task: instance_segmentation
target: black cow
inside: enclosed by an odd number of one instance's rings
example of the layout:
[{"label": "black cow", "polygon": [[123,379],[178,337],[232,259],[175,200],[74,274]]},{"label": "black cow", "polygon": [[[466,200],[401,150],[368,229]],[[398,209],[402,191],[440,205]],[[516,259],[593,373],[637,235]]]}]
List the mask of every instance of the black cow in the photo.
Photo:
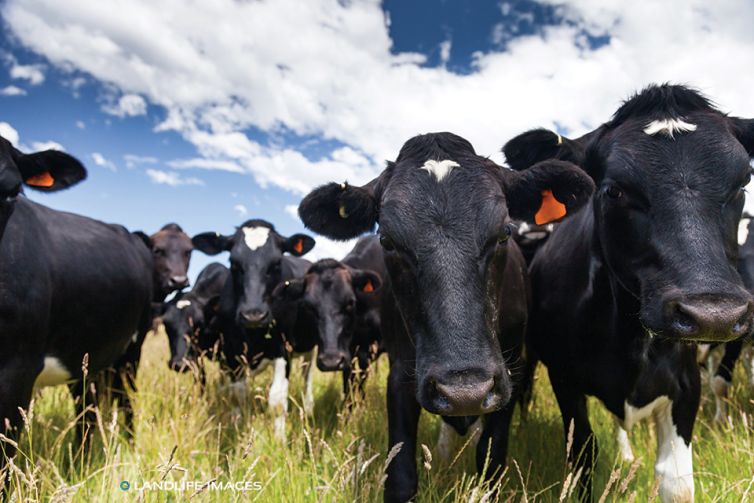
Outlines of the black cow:
[{"label": "black cow", "polygon": [[[362,392],[369,365],[380,353],[381,339],[380,324],[381,291],[382,279],[386,274],[381,246],[377,236],[369,236],[359,239],[353,249],[340,261],[329,259],[320,260],[311,265],[304,277],[281,284],[276,290],[276,295],[282,295],[291,300],[299,300],[317,321],[318,337],[317,367],[322,371],[343,371],[343,392],[348,397],[351,389],[356,386]],[[358,371],[352,372],[352,359],[358,360]]]},{"label": "black cow", "polygon": [[240,226],[234,234],[225,236],[214,232],[199,234],[193,238],[195,248],[212,256],[223,251],[230,251],[231,273],[222,290],[218,315],[223,336],[222,347],[225,363],[235,379],[234,386],[239,392],[245,392],[245,374],[247,368],[258,372],[261,363],[273,362],[274,370],[268,404],[275,417],[275,434],[278,439],[285,439],[285,416],[287,412],[288,382],[291,353],[304,353],[306,358],[304,409],[309,413],[313,405],[311,370],[317,342],[316,322],[299,309],[299,303],[284,301],[273,303],[272,293],[279,283],[302,277],[310,265],[309,261],[298,258],[313,248],[315,241],[307,235],[299,234],[286,238],[276,232],[273,225],[263,220],[249,220]]},{"label": "black cow", "polygon": [[[86,170],[76,159],[62,152],[46,151],[25,155],[14,148],[7,140],[0,138],[0,286],[0,332],[3,338],[3,355],[0,362],[0,430],[14,438],[21,423],[20,409],[28,406],[33,388],[82,379],[84,366],[91,375],[113,364],[135,335],[149,327],[152,291],[150,255],[139,239],[120,226],[107,224],[74,214],[53,210],[29,200],[19,193],[23,184],[40,191],[56,191],[75,184],[86,177]],[[5,455],[13,454],[12,445],[4,444]],[[81,393],[84,387],[82,383],[74,392]]]},{"label": "black cow", "polygon": [[230,270],[222,264],[212,262],[200,272],[194,286],[190,292],[178,294],[166,304],[161,318],[168,336],[171,356],[168,365],[173,371],[182,372],[196,368],[199,372],[199,381],[204,382],[203,367],[198,359],[205,354],[213,357],[215,345],[219,343],[220,335],[217,313],[220,295],[230,274]]},{"label": "black cow", "polygon": [[[334,239],[348,239],[373,228],[377,220],[387,273],[381,319],[383,340],[390,359],[387,398],[390,448],[403,445],[388,467],[385,501],[406,501],[415,494],[418,482],[415,461],[417,426],[421,408],[445,416],[487,415],[477,453],[477,465],[481,472],[489,449],[489,477],[500,475],[505,460],[515,384],[528,310],[526,265],[519,249],[511,239],[511,218],[543,222],[574,210],[586,201],[594,185],[580,170],[564,163],[537,166],[518,174],[476,154],[470,142],[449,132],[416,136],[405,143],[398,156],[377,178],[362,187],[331,183],[317,189],[303,199],[298,212],[307,227]],[[457,426],[469,424],[464,418],[448,418]]]},{"label": "black cow", "polygon": [[[724,344],[723,356],[716,368],[710,382],[710,386],[715,396],[716,405],[715,422],[723,422],[727,420],[727,406],[726,402],[729,390],[732,384],[732,376],[735,365],[741,354],[745,344],[752,341],[742,338]],[[754,217],[746,214],[739,224],[739,232],[738,236],[739,250],[738,270],[744,285],[750,292],[754,292]],[[750,379],[754,385],[754,365]]]},{"label": "black cow", "polygon": [[736,231],[744,200],[743,188],[751,178],[749,162],[754,149],[754,122],[725,116],[695,91],[679,85],[650,86],[624,103],[607,123],[574,141],[542,128],[524,133],[505,144],[504,152],[511,167],[524,172],[531,165],[567,164],[585,169],[598,187],[587,206],[558,226],[534,258],[530,269],[534,305],[527,342],[547,368],[562,413],[565,432],[573,424],[573,447],[569,455],[581,471],[586,491],[591,491],[590,473],[597,452],[587,412],[586,395],[597,396],[625,429],[650,414],[655,418],[659,443],[655,468],[662,501],[692,501],[694,489],[690,440],[700,397],[700,382],[693,341],[728,341],[748,332],[752,318],[752,301],[735,268],[737,252]]},{"label": "black cow", "polygon": [[153,271],[154,292],[155,302],[161,303],[172,292],[181,290],[189,285],[187,272],[188,272],[193,245],[191,239],[177,223],[168,223],[150,237],[140,233],[143,240],[152,253],[154,266]]}]

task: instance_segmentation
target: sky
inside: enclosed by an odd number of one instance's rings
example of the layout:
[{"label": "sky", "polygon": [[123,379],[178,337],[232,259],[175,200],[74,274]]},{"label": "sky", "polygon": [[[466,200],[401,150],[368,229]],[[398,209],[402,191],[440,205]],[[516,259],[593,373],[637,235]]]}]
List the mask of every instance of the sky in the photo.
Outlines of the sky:
[{"label": "sky", "polygon": [[[185,0],[6,0],[0,3],[0,134],[26,151],[57,147],[77,157],[88,167],[89,178],[78,186],[56,194],[27,193],[42,204],[152,233],[168,222],[178,222],[190,235],[205,231],[230,232],[248,218],[265,218],[284,235],[306,231],[295,213],[298,202],[313,187],[332,180],[361,184],[376,176],[410,136],[431,131],[452,131],[470,140],[478,152],[502,163],[501,145],[516,134],[541,125],[575,137],[602,124],[628,95],[653,82],[689,83],[710,96],[725,113],[754,118],[754,97],[748,72],[754,65],[754,2],[691,0],[562,0],[485,1],[481,0],[216,0],[201,2]],[[319,238],[310,258],[343,257],[350,245]],[[213,259],[196,252],[192,260],[191,277]]]}]

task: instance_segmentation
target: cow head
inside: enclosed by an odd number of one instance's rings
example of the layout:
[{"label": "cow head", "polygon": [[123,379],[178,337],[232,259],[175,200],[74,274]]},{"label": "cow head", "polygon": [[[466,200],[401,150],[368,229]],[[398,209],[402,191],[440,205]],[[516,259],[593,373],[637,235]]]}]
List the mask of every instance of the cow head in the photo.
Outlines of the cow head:
[{"label": "cow head", "polygon": [[740,337],[750,330],[752,319],[752,301],[736,271],[737,246],[736,235],[744,201],[744,189],[751,177],[750,161],[754,152],[754,121],[730,117],[719,112],[700,94],[683,86],[664,85],[649,87],[623,104],[610,121],[581,138],[572,140],[542,129],[524,133],[507,143],[503,150],[513,169],[524,170],[533,163],[570,162],[583,168],[598,186],[591,201],[594,220],[595,255],[609,268],[612,283],[622,287],[640,302],[640,319],[649,333],[688,341],[723,341]]},{"label": "cow head", "polygon": [[147,237],[141,236],[152,252],[153,258],[153,280],[156,295],[160,295],[163,299],[173,291],[183,289],[189,285],[188,272],[193,245],[191,239],[177,223],[169,223],[164,226],[156,233]]},{"label": "cow head", "polygon": [[332,371],[350,368],[352,357],[350,350],[355,325],[358,317],[375,304],[375,298],[381,288],[382,280],[379,274],[369,270],[355,269],[333,259],[324,259],[312,264],[304,277],[295,279],[281,283],[275,290],[275,295],[290,300],[301,301],[303,307],[311,312],[317,321],[318,331],[318,347],[317,366],[322,371]]},{"label": "cow head", "polygon": [[86,178],[86,171],[80,162],[73,157],[60,151],[48,150],[30,154],[24,154],[18,150],[5,138],[0,137],[0,221],[4,227],[13,210],[17,196],[21,192],[24,185],[38,191],[47,192],[57,191],[72,186]]},{"label": "cow head", "polygon": [[169,340],[170,354],[169,366],[173,371],[184,372],[188,370],[190,362],[194,361],[197,355],[193,349],[193,342],[197,329],[204,324],[204,309],[196,301],[179,294],[167,304],[161,317]]},{"label": "cow head", "polygon": [[417,399],[425,409],[445,415],[472,415],[497,409],[509,400],[511,392],[511,382],[500,344],[500,301],[505,294],[523,297],[524,292],[505,292],[502,288],[510,248],[515,246],[510,240],[512,218],[545,223],[577,208],[587,200],[593,187],[591,180],[575,167],[561,163],[537,166],[520,173],[505,169],[476,154],[468,141],[449,132],[416,136],[404,145],[395,161],[376,179],[362,187],[332,183],[314,190],[300,204],[299,213],[305,225],[315,231],[336,239],[350,238],[371,229],[379,220],[379,232],[385,261],[400,314],[411,338],[404,343],[416,347],[415,375],[417,382]]},{"label": "cow head", "polygon": [[297,234],[286,238],[276,232],[273,225],[263,220],[249,220],[239,227],[233,235],[222,235],[212,232],[200,234],[192,238],[195,248],[207,254],[213,255],[229,250],[236,323],[247,328],[259,328],[269,325],[273,319],[270,301],[273,290],[282,281],[283,267],[283,254],[288,253],[295,256],[302,256],[313,248],[315,241],[309,235]]}]

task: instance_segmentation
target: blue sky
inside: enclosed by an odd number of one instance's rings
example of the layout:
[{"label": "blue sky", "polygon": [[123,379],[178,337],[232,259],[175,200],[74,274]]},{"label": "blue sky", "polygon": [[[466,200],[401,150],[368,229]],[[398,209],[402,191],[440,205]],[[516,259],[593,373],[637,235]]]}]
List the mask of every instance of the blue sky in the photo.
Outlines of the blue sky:
[{"label": "blue sky", "polygon": [[[551,1],[352,0],[312,0],[304,4],[286,0],[240,3],[224,0],[199,5],[175,0],[162,3],[134,0],[128,8],[114,1],[6,0],[0,7],[4,27],[0,40],[0,130],[18,135],[20,146],[28,150],[54,142],[86,163],[90,177],[78,187],[55,195],[28,194],[46,205],[151,232],[170,221],[178,222],[191,234],[208,230],[227,232],[247,218],[268,218],[284,235],[304,230],[292,210],[308,188],[332,179],[366,182],[410,135],[433,130],[451,130],[466,136],[482,153],[502,162],[498,151],[505,139],[532,126],[557,127],[563,134],[578,134],[603,122],[628,93],[651,82],[672,81],[695,84],[736,115],[754,116],[754,102],[747,79],[729,77],[754,64],[753,7],[726,0],[710,5],[703,1],[629,2],[587,0]],[[348,246],[321,241],[315,256],[342,255]],[[191,276],[211,259],[196,254]]]}]

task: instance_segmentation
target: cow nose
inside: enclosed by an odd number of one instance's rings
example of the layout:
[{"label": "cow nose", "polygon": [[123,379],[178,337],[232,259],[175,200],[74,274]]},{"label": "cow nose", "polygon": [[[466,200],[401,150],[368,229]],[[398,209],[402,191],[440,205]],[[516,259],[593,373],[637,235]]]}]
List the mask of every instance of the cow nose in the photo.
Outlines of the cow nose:
[{"label": "cow nose", "polygon": [[267,320],[269,316],[269,311],[255,309],[242,312],[241,316],[243,323],[250,327],[257,327],[264,324]]},{"label": "cow nose", "polygon": [[428,410],[444,415],[455,416],[477,415],[490,412],[498,409],[507,401],[504,395],[499,377],[479,369],[468,369],[470,370],[447,372],[441,376],[427,375],[424,386],[424,395]]},{"label": "cow nose", "polygon": [[180,276],[174,276],[170,277],[169,281],[169,285],[174,288],[183,288],[188,286],[188,278],[184,274]]},{"label": "cow nose", "polygon": [[337,352],[333,353],[327,353],[319,354],[317,358],[317,365],[320,371],[332,371],[341,370],[344,368],[346,361],[346,355],[342,352]]},{"label": "cow nose", "polygon": [[752,302],[717,301],[684,299],[670,303],[669,309],[670,315],[670,328],[682,339],[694,341],[721,342],[737,339],[744,336],[750,331],[754,314]]}]

